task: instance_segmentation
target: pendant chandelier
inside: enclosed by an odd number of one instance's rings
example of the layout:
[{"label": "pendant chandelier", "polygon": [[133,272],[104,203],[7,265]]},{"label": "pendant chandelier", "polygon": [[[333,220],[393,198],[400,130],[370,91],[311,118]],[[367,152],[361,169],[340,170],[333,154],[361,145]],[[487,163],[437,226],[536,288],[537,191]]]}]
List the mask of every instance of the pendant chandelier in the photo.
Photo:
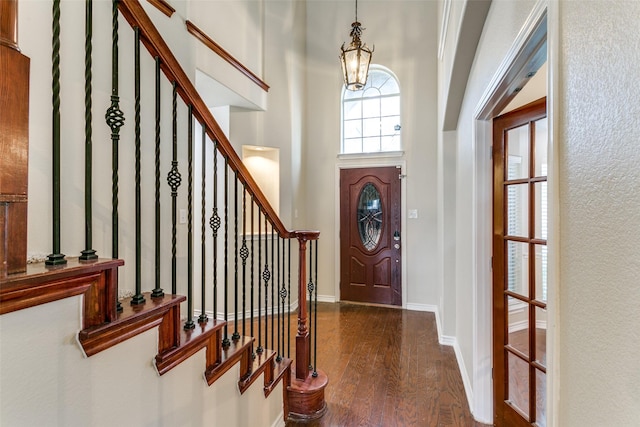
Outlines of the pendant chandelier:
[{"label": "pendant chandelier", "polygon": [[341,52],[340,57],[344,81],[346,89],[354,91],[363,89],[367,80],[369,67],[373,50],[368,48],[360,39],[363,29],[357,18],[357,0],[355,1],[355,20],[351,25],[351,30],[350,35],[353,39],[346,49],[344,43],[341,47]]}]

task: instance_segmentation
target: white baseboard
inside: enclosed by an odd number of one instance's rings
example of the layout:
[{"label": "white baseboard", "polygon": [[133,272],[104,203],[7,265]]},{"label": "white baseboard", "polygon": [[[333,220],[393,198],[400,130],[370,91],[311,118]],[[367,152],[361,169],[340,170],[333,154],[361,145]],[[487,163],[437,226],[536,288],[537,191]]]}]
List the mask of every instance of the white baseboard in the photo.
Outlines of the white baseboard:
[{"label": "white baseboard", "polygon": [[467,369],[466,368],[457,339],[454,337],[448,337],[453,339],[454,343],[453,344],[454,352],[456,356],[466,395],[471,412],[473,413],[473,391]]},{"label": "white baseboard", "polygon": [[336,297],[331,295],[319,295],[318,293],[317,298],[318,302],[324,302],[335,303],[336,301]]},{"label": "white baseboard", "polygon": [[272,424],[271,427],[285,427],[284,414],[282,410]]},{"label": "white baseboard", "polygon": [[415,311],[432,312],[437,313],[438,309],[437,305],[427,304],[407,303],[406,305],[406,309],[408,310]]}]

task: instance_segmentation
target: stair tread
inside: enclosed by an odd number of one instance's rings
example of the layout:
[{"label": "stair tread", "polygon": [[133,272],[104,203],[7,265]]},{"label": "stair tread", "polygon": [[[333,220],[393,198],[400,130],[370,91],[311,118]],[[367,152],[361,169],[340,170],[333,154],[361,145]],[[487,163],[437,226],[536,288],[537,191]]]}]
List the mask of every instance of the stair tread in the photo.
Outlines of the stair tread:
[{"label": "stair tread", "polygon": [[251,354],[253,347],[254,338],[242,336],[237,340],[232,340],[228,348],[222,348],[220,362],[214,366],[208,367],[205,373],[205,377],[209,385],[210,385],[229,369],[244,356],[251,358]]},{"label": "stair tread", "polygon": [[[238,383],[241,395],[267,368],[273,369],[273,365],[276,354],[273,350],[266,349],[259,353],[256,353],[253,359],[250,373],[240,380]],[[272,367],[268,367],[270,363]]]}]

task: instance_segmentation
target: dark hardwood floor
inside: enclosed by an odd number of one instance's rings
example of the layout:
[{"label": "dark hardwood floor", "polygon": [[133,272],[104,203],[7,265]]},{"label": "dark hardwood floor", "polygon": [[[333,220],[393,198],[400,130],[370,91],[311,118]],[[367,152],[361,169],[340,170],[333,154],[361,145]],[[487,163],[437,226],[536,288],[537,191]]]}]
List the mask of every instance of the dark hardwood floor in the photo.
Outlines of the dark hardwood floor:
[{"label": "dark hardwood floor", "polygon": [[327,373],[330,381],[325,394],[328,410],[322,419],[307,424],[287,422],[286,426],[338,427],[449,426],[485,426],[474,421],[470,413],[453,347],[438,345],[435,317],[433,313],[342,303],[318,303],[318,342],[317,367]]}]

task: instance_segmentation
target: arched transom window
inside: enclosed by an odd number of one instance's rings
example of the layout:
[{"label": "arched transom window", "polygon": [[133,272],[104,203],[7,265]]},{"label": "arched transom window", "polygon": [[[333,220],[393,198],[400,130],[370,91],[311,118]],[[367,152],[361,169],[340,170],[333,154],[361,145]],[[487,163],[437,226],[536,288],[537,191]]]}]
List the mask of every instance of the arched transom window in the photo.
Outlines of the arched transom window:
[{"label": "arched transom window", "polygon": [[369,71],[368,79],[364,89],[357,91],[350,91],[343,88],[342,97],[342,143],[341,150],[342,154],[357,153],[370,153],[396,151],[401,151],[400,126],[400,91],[398,82],[394,75],[383,67],[372,65]]}]

